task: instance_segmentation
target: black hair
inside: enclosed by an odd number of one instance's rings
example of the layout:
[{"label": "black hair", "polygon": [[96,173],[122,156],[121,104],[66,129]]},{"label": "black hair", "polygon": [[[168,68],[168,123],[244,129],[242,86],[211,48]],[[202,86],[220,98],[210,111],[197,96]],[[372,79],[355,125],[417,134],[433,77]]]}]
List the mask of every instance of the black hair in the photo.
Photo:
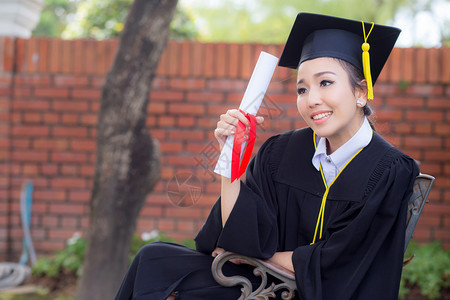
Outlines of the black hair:
[{"label": "black hair", "polygon": [[[350,63],[344,60],[340,59],[336,59],[347,73],[349,77],[350,83],[352,87],[354,92],[358,89],[366,89],[366,86],[360,83],[365,79],[361,70]],[[363,111],[364,115],[368,117],[372,115],[373,111],[371,107],[369,106],[368,101],[366,101],[366,105],[363,107]],[[373,130],[375,130],[374,125],[372,120],[368,119],[371,126]]]}]

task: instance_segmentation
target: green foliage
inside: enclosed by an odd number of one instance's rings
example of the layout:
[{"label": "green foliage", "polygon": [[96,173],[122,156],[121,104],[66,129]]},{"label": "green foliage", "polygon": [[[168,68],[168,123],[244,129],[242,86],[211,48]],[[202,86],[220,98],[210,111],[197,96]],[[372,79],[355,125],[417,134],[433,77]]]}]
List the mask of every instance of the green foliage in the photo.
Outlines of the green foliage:
[{"label": "green foliage", "polygon": [[[32,291],[27,293],[20,294],[11,290],[10,292],[8,289],[0,291],[0,299],[3,300],[49,300],[49,293],[47,289],[36,287],[37,288],[32,288]],[[56,298],[55,300],[72,300],[68,298],[64,299],[60,299]]]},{"label": "green foliage", "polygon": [[[62,34],[62,37],[70,39],[77,38],[83,38],[87,37],[101,40],[119,36],[124,27],[124,25],[128,12],[133,0],[82,0],[78,6],[74,20],[70,22]],[[195,39],[198,33],[190,16],[187,12],[177,7],[174,18],[171,24],[171,38],[182,39]]]},{"label": "green foliage", "polygon": [[[92,38],[100,40],[109,38],[118,37],[123,28],[128,12],[133,0],[45,0],[45,6],[41,12],[41,17],[39,23],[33,32],[33,36],[39,36],[62,37],[67,39],[82,38]],[[191,14],[187,10],[177,7],[174,18],[170,26],[171,30],[170,37],[174,39],[196,39],[198,36],[198,31],[194,24]]]},{"label": "green foliage", "polygon": [[78,275],[82,274],[81,273],[82,265],[85,253],[86,245],[86,239],[77,238],[73,240],[73,242],[69,243],[65,249],[56,252],[56,255],[52,258],[44,257],[37,260],[32,269],[33,275],[40,276],[56,277],[63,271],[73,272]]},{"label": "green foliage", "polygon": [[403,272],[401,281],[399,297],[402,299],[406,296],[409,290],[406,285],[417,285],[421,290],[422,295],[426,296],[430,299],[436,299],[440,296],[440,292],[442,289],[450,287],[450,250],[445,251],[439,242],[435,242],[428,244],[419,247],[416,243],[411,242],[405,254],[406,259],[415,254],[414,258],[409,264],[403,268]]},{"label": "green foliage", "polygon": [[[301,0],[253,0],[248,2],[235,0],[224,0],[211,2],[200,0],[189,0],[189,4],[185,4],[180,0],[171,27],[170,39],[197,39],[209,42],[241,42],[284,43],[297,13],[301,11],[318,13],[382,23],[392,24],[395,17],[400,13],[407,14],[413,21],[419,13],[426,11],[432,15],[437,14],[432,5],[436,0]],[[104,39],[118,36],[123,29],[128,10],[133,0],[45,0],[46,5],[41,13],[41,20],[33,32],[33,36],[48,36],[68,38],[87,38]],[[439,21],[442,45],[450,45],[450,32],[449,19]],[[421,40],[414,40],[415,45],[420,45]],[[442,0],[443,3],[450,0]]]},{"label": "green foliage", "polygon": [[40,20],[35,28],[32,33],[33,36],[42,36],[59,37],[64,30],[71,16],[75,13],[78,1],[80,0],[45,0],[45,5],[41,12]]},{"label": "green foliage", "polygon": [[74,298],[75,297],[69,296],[58,296],[53,300],[73,300]]},{"label": "green foliage", "polygon": [[170,28],[171,29],[170,34],[170,39],[178,39],[183,40],[181,39],[194,40],[199,37],[199,32],[195,25],[192,14],[189,10],[185,9],[181,9],[180,6],[177,6],[174,17],[171,23]]},{"label": "green foliage", "polygon": [[[62,273],[74,273],[78,276],[80,276],[87,243],[85,239],[74,236],[76,237],[70,239],[66,248],[60,251],[57,251],[53,258],[45,257],[39,258],[34,265],[32,271],[33,275],[40,277],[41,276],[54,277],[58,276]],[[177,242],[175,240],[159,232],[153,232],[151,238],[144,240],[137,235],[133,235],[130,251],[130,263],[141,247],[151,242],[160,241],[175,243]],[[195,249],[195,244],[192,239],[188,239],[181,242],[181,244],[193,249]]]},{"label": "green foliage", "polygon": [[[153,242],[158,241],[173,243],[177,243],[175,240],[159,232],[155,234],[149,239],[143,239],[137,235],[133,235],[132,240],[132,242],[130,250],[130,262],[131,262],[139,250],[141,248],[145,245]],[[195,250],[195,244],[194,240],[190,239],[185,239],[187,240],[183,240],[180,244]]]},{"label": "green foliage", "polygon": [[123,29],[125,20],[130,6],[133,0],[84,0],[79,4],[73,21],[69,23],[62,35],[63,38],[71,38],[90,37],[101,40],[111,37],[117,37]]},{"label": "green foliage", "polygon": [[398,85],[401,91],[404,92],[405,92],[408,87],[411,83],[408,81],[402,80]]},{"label": "green foliage", "polygon": [[357,0],[287,0],[283,1],[275,0],[257,0],[241,3],[235,0],[223,0],[220,5],[209,6],[198,0],[194,4],[195,18],[206,24],[207,29],[201,33],[201,39],[210,42],[251,42],[274,43],[285,43],[294,20],[298,12],[309,12],[332,15],[381,23],[386,23],[394,18],[395,12],[408,0],[367,0],[363,1]]}]

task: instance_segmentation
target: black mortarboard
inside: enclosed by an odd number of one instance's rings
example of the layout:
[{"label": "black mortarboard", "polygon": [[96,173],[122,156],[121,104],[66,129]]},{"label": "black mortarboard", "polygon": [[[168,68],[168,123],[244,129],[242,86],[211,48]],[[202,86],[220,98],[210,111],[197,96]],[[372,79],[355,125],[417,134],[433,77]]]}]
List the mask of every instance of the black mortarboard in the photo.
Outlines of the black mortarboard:
[{"label": "black mortarboard", "polygon": [[[400,32],[400,29],[393,27],[375,24],[372,29],[372,23],[365,23],[363,32],[363,23],[358,21],[323,15],[307,13],[299,13],[292,28],[279,62],[279,66],[287,67],[296,69],[301,62],[320,57],[332,57],[342,59],[352,64],[358,68],[365,74],[362,61],[363,53],[362,46],[365,41],[365,36],[368,37],[367,42],[370,46],[370,61],[367,68],[374,84],[387,60],[389,55],[392,50]],[[365,54],[368,58],[367,50]],[[366,75],[366,80],[369,81]]]}]

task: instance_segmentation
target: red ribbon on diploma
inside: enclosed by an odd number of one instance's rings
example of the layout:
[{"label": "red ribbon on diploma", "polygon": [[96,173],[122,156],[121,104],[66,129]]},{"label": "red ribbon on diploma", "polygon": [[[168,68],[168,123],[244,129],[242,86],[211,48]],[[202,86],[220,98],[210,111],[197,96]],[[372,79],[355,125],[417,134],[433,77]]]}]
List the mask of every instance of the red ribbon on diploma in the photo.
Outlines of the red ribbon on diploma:
[{"label": "red ribbon on diploma", "polygon": [[236,129],[235,136],[233,144],[232,159],[231,174],[231,182],[241,177],[245,171],[250,160],[254,145],[256,137],[256,118],[254,115],[246,113],[240,110],[244,115],[250,122],[250,128],[248,136],[248,140],[247,145],[240,165],[241,152],[243,140],[246,128],[245,124],[240,121],[239,122]]}]

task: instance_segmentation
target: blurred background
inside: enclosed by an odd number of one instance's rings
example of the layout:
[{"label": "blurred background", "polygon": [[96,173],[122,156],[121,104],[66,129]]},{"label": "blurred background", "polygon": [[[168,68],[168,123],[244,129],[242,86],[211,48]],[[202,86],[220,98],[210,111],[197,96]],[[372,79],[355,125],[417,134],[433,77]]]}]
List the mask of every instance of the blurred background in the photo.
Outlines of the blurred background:
[{"label": "blurred background", "polygon": [[[285,41],[297,13],[301,11],[327,14],[397,26],[403,30],[396,46],[403,47],[419,46],[424,47],[438,47],[450,44],[450,3],[446,0],[370,0],[366,1],[348,0],[304,0],[300,1],[290,0],[281,1],[273,0],[251,0],[247,1],[231,0],[215,0],[211,1],[191,0],[180,0],[172,26],[172,38],[194,40],[204,42],[281,43]],[[38,26],[33,31],[33,36],[45,36],[60,37],[64,39],[85,38],[89,37],[99,40],[118,36],[123,27],[131,0],[46,0]]]},{"label": "blurred background", "polygon": [[[157,142],[157,180],[148,183],[150,192],[142,192],[142,204],[136,206],[136,216],[129,221],[135,235],[126,238],[111,229],[103,243],[113,249],[125,247],[130,259],[142,245],[155,240],[175,241],[194,248],[193,239],[220,193],[220,179],[213,171],[219,152],[213,133],[219,114],[238,106],[260,52],[265,51],[279,57],[296,15],[300,11],[327,14],[397,26],[403,29],[398,42],[374,89],[376,99],[372,102],[377,131],[395,146],[418,161],[422,172],[437,177],[417,226],[407,255],[417,255],[404,270],[400,296],[407,299],[450,299],[450,0],[247,0],[179,0],[170,25],[169,41],[150,77],[145,80],[147,99],[143,106],[143,127]],[[75,299],[77,281],[82,274],[88,241],[93,238],[91,224],[109,224],[106,218],[94,216],[96,200],[94,193],[98,177],[97,150],[105,145],[98,142],[102,105],[108,85],[107,79],[115,70],[111,69],[121,42],[132,0],[0,0],[0,299],[18,299],[24,295],[30,299]],[[255,151],[271,135],[306,126],[298,114],[296,106],[295,72],[278,67],[259,112],[267,119],[258,131]],[[33,275],[24,285],[34,287],[31,292],[2,290],[2,281],[9,276],[2,272],[2,261],[32,266]],[[135,205],[128,197],[104,201],[113,215],[117,199],[122,208]],[[97,246],[96,254],[114,264],[107,251]],[[122,74],[134,74],[129,65],[121,69]],[[19,3],[26,6],[17,9],[11,6]],[[108,290],[118,286],[113,281]],[[136,30],[135,42],[141,33]]]}]

